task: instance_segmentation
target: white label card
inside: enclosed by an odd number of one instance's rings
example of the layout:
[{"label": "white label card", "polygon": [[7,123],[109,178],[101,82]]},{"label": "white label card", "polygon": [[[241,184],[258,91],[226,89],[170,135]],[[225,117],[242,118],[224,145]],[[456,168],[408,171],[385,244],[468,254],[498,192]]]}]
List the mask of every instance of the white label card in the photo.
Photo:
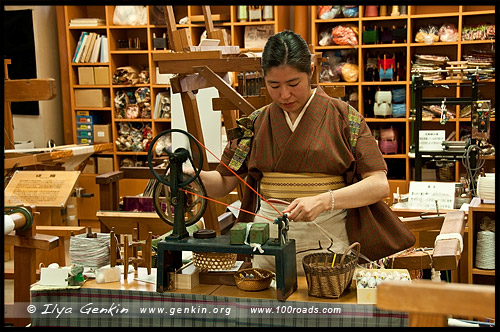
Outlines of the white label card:
[{"label": "white label card", "polygon": [[412,181],[410,183],[408,204],[410,209],[420,209],[436,211],[436,201],[439,209],[454,209],[455,195],[455,183],[431,182],[422,182]]}]

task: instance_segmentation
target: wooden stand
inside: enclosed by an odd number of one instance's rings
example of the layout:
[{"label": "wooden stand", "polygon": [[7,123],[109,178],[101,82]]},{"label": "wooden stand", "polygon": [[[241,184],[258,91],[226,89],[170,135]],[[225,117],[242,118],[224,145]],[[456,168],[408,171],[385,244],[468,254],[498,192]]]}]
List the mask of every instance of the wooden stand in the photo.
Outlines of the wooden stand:
[{"label": "wooden stand", "polygon": [[[14,307],[5,306],[5,322],[11,323],[15,326],[25,326],[30,323],[30,318],[21,318],[16,311],[15,303],[30,303],[30,286],[36,282],[36,249],[48,251],[60,246],[59,237],[41,234],[36,234],[36,223],[39,216],[34,207],[26,207],[31,213],[33,220],[31,227],[26,230],[21,230],[26,224],[26,219],[21,215],[17,217],[22,221],[16,227],[15,234],[12,233],[4,235],[4,244],[14,246]],[[10,312],[15,317],[10,319]],[[10,208],[4,208],[4,212]]]},{"label": "wooden stand", "polygon": [[[451,270],[456,270],[462,254],[460,250],[460,240],[454,238],[446,239],[437,240],[434,249],[426,252],[416,252],[400,255],[396,254],[389,257],[389,263],[391,268],[415,270],[429,269],[433,267],[436,271]],[[460,234],[463,240],[465,229],[465,213],[462,211],[454,211],[446,214],[445,218],[436,216],[436,218],[423,219],[419,217],[409,218],[403,218],[403,222],[413,231],[419,231],[440,229],[440,235],[447,234]]]},{"label": "wooden stand", "polygon": [[[110,233],[110,266],[113,267],[120,263],[124,265],[124,279],[128,279],[128,268],[129,264],[133,264],[136,274],[139,266],[145,266],[149,275],[151,274],[152,262],[152,232],[149,231],[145,243],[138,241],[138,229],[134,227],[132,235],[128,234],[124,234],[124,243],[120,243],[118,240],[119,235],[115,234],[114,227]],[[141,255],[139,255],[139,247],[141,247]],[[123,250],[123,257],[121,253]]]}]

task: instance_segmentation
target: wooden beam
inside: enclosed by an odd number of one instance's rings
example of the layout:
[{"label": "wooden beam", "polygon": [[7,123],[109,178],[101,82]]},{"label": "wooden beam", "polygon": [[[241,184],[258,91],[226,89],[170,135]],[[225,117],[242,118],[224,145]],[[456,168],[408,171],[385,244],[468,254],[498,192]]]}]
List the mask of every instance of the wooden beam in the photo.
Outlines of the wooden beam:
[{"label": "wooden beam", "polygon": [[[457,267],[461,256],[460,243],[459,239],[454,238],[452,239],[438,239],[435,244],[433,256],[433,265],[436,270],[455,270]],[[442,226],[440,234],[438,236],[450,234],[460,234],[463,244],[463,240],[465,228],[465,211],[455,211],[447,213]]]},{"label": "wooden beam", "polygon": [[165,6],[164,14],[167,27],[167,32],[169,44],[169,48],[177,52],[181,52],[182,50],[182,44],[180,38],[176,39],[174,39],[174,32],[177,31],[175,16],[173,8],[173,6]]},{"label": "wooden beam", "polygon": [[256,110],[255,108],[232,87],[213,71],[209,67],[205,66],[198,66],[192,68],[199,73],[205,77],[207,81],[215,87],[216,87],[218,91],[230,100],[240,110],[247,116]]},{"label": "wooden beam", "polygon": [[41,234],[37,234],[31,237],[27,237],[8,234],[4,236],[4,244],[9,245],[31,249],[50,250],[56,248],[59,244],[59,239],[57,236],[53,236]]},{"label": "wooden beam", "polygon": [[210,50],[206,51],[182,52],[171,52],[159,53],[155,61],[163,61],[184,60],[182,61],[191,60],[195,60],[204,59],[202,60],[211,59],[222,59],[222,50]]},{"label": "wooden beam", "polygon": [[417,270],[426,269],[430,269],[432,261],[431,257],[433,253],[433,249],[432,249],[425,252],[421,251],[414,252],[409,254],[399,256],[395,255],[388,257],[390,268],[399,269]]},{"label": "wooden beam", "polygon": [[495,286],[494,286],[437,282],[426,280],[417,280],[410,282],[395,281],[393,282],[380,284],[377,288],[377,307],[384,310],[410,312],[410,327],[421,326],[447,326],[446,315],[453,315],[467,317],[473,316],[476,317],[495,318]]},{"label": "wooden beam", "polygon": [[[226,97],[219,98],[212,98],[212,105],[214,110],[219,110],[223,111],[230,110],[236,110],[239,108],[232,103],[230,99]],[[265,95],[259,96],[244,96],[243,98],[247,100],[256,110],[268,104],[268,101]]]},{"label": "wooden beam", "polygon": [[56,95],[56,87],[55,80],[51,78],[46,79],[28,79],[4,80],[4,97],[6,102],[20,102],[29,101],[48,100],[53,99]]},{"label": "wooden beam", "polygon": [[415,217],[409,217],[400,219],[412,232],[416,232],[432,230],[440,230],[444,221],[445,217],[444,215],[439,216],[435,215],[436,216],[431,216],[423,218],[419,217],[421,216]]},{"label": "wooden beam", "polygon": [[207,37],[208,36],[215,30],[214,27],[212,17],[211,10],[209,5],[205,5],[203,6],[202,7],[203,14],[205,21],[205,25],[207,33]]},{"label": "wooden beam", "polygon": [[256,57],[228,57],[220,59],[196,59],[188,61],[184,60],[162,61],[162,53],[153,53],[153,61],[158,62],[159,72],[164,73],[192,74],[196,72],[192,67],[208,66],[213,72],[223,72],[234,71],[238,72],[251,71],[257,71],[261,70],[260,58]]}]

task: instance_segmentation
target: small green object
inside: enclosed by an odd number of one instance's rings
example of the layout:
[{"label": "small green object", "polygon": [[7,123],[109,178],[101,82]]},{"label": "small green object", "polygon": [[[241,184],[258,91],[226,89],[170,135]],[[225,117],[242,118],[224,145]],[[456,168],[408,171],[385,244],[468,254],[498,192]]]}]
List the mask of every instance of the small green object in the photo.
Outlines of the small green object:
[{"label": "small green object", "polygon": [[249,234],[249,238],[248,242],[250,243],[254,243],[263,244],[269,239],[269,224],[267,223],[254,223],[251,228]]},{"label": "small green object", "polygon": [[379,38],[378,31],[373,29],[371,30],[367,30],[363,31],[362,35],[363,43],[366,44],[376,44]]},{"label": "small green object", "polygon": [[244,244],[245,240],[246,230],[247,224],[245,223],[237,223],[231,228],[230,233],[230,244]]}]

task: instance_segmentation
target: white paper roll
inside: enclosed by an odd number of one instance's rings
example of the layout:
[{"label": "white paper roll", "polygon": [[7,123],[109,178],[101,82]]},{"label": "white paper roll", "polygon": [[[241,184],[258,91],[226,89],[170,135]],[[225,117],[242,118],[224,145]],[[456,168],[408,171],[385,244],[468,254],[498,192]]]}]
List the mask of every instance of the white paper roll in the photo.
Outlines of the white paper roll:
[{"label": "white paper roll", "polygon": [[15,224],[12,218],[8,215],[4,215],[4,235],[6,235],[13,231],[15,227]]}]

